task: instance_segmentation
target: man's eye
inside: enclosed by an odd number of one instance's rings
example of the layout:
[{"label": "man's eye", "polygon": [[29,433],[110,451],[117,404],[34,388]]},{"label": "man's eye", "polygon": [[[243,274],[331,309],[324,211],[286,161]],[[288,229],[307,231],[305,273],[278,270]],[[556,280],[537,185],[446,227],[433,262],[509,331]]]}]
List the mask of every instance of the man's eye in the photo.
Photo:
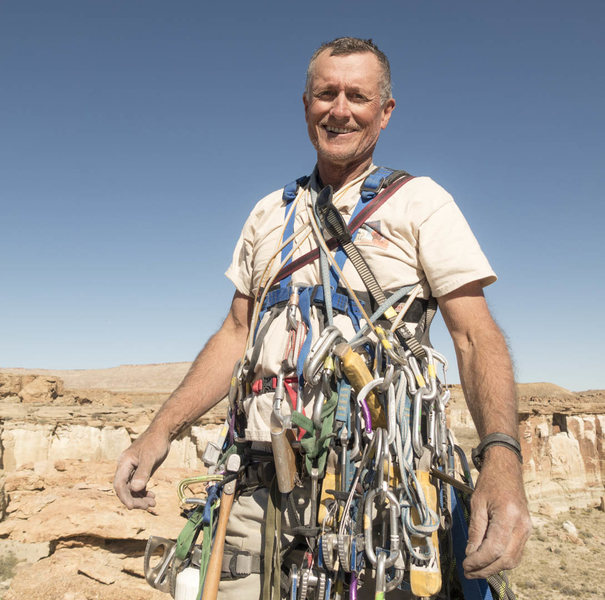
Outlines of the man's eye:
[{"label": "man's eye", "polygon": [[316,96],[320,99],[325,100],[330,99],[334,97],[334,93],[329,91],[321,91],[316,94]]}]

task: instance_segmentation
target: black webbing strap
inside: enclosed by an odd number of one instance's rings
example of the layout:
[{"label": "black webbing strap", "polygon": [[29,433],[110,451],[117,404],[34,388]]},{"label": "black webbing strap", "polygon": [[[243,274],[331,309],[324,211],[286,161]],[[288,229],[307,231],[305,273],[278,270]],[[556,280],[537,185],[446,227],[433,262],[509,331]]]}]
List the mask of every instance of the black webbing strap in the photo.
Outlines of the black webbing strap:
[{"label": "black webbing strap", "polygon": [[[379,208],[404,185],[415,177],[408,175],[394,182],[381,192],[374,197],[358,214],[348,225],[349,232],[352,234]],[[274,281],[275,284],[304,266],[313,262],[319,258],[319,247],[294,260],[279,271]],[[338,246],[338,240],[333,238],[327,241],[327,247],[333,250]]]}]

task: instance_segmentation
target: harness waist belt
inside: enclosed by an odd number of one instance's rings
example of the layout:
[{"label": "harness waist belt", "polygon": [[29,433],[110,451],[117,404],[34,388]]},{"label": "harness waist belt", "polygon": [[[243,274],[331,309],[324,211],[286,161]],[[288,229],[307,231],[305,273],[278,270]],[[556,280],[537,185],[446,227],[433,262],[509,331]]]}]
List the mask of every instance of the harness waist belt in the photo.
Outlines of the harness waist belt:
[{"label": "harness waist belt", "polygon": [[[333,309],[341,313],[346,314],[352,313],[360,320],[362,316],[357,306],[349,297],[345,288],[340,287],[332,294],[332,301]],[[266,311],[273,307],[281,304],[286,305],[290,297],[291,290],[288,286],[284,288],[276,288],[268,292],[263,305],[263,311]],[[413,302],[405,315],[404,322],[411,323],[419,323],[427,309],[428,304],[428,300],[420,298],[416,298]],[[322,305],[325,303],[324,290],[322,285],[312,286],[311,299],[311,304]],[[365,308],[370,305],[370,298],[367,292],[359,292],[355,291],[355,294]],[[399,304],[405,303],[407,296],[404,296],[399,302]],[[392,292],[386,290],[385,294],[388,298]],[[299,294],[305,287],[298,287]]]},{"label": "harness waist belt", "polygon": [[[264,393],[268,393],[276,389],[277,383],[277,376],[269,376],[253,381],[251,387],[251,391],[256,395]],[[284,378],[284,384],[294,385],[298,385],[298,377],[290,377]]]},{"label": "harness waist belt", "polygon": [[239,550],[235,548],[225,548],[221,569],[221,580],[228,580],[242,578],[254,573],[257,574],[262,572],[263,568],[263,562],[262,557],[258,554],[254,554],[250,552]]}]

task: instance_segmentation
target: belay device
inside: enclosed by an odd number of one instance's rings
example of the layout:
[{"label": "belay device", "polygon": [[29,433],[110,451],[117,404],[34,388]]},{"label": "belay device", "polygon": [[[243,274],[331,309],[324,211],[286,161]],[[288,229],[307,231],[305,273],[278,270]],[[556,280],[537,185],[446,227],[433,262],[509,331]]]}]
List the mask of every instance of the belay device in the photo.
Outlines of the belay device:
[{"label": "belay device", "polygon": [[[427,340],[436,301],[419,299],[422,281],[390,293],[384,292],[354,242],[355,234],[375,210],[412,178],[407,173],[378,168],[363,181],[361,198],[347,226],[334,204],[331,187],[315,194],[305,177],[284,189],[285,224],[280,248],[281,264],[262,280],[251,325],[250,350],[234,371],[229,396],[230,412],[217,444],[209,444],[204,458],[210,475],[180,482],[179,496],[187,505],[187,524],[176,542],[150,537],[146,553],[146,579],[154,587],[170,593],[178,600],[210,599],[208,563],[213,560],[213,539],[221,536],[215,513],[220,501],[233,499],[233,486],[246,465],[242,400],[259,391],[273,394],[272,443],[276,456],[273,492],[286,497],[296,485],[310,479],[310,509],[302,516],[301,559],[298,563],[275,563],[275,555],[261,557],[238,552],[227,562],[232,577],[265,572],[263,598],[302,600],[356,599],[361,586],[372,589],[376,600],[397,589],[403,598],[515,599],[504,573],[487,580],[466,580],[462,572],[472,481],[466,458],[447,427],[445,410],[450,396],[446,383],[447,360]],[[255,379],[255,351],[272,319],[287,310],[287,347],[280,372],[267,379]],[[319,260],[322,284],[310,287],[292,285],[292,272],[314,260]],[[350,288],[341,270],[347,258],[354,265],[368,292],[363,295]],[[308,199],[309,226],[294,232],[295,201]],[[298,238],[313,234],[319,248],[292,261]],[[207,499],[185,498],[187,484],[208,480]],[[335,314],[348,316],[355,332],[347,335],[333,323]],[[311,414],[303,414],[302,396],[311,386],[316,399]],[[323,312],[323,330],[311,331],[310,307]],[[291,411],[283,412],[283,403],[290,402]],[[152,555],[162,555],[152,564]]]}]

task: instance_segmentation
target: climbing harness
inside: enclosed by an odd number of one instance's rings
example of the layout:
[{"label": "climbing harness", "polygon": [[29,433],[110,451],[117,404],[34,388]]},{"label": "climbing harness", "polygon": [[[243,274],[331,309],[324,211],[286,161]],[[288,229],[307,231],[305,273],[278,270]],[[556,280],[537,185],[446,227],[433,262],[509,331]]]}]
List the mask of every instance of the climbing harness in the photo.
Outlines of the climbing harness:
[{"label": "climbing harness", "polygon": [[[354,240],[367,219],[413,177],[407,173],[379,167],[363,180],[358,178],[334,194],[330,187],[316,191],[317,176],[302,178],[283,188],[284,224],[277,249],[261,275],[245,354],[235,366],[229,392],[229,414],[216,443],[209,443],[203,458],[210,474],[182,481],[178,490],[188,521],[176,543],[151,537],[146,552],[146,579],[153,587],[172,593],[177,600],[214,600],[219,572],[225,580],[257,573],[263,579],[262,599],[321,600],[356,600],[361,586],[372,586],[377,600],[393,590],[404,590],[411,598],[515,599],[504,575],[486,580],[466,580],[462,571],[473,482],[464,452],[456,445],[445,421],[450,394],[446,381],[447,359],[430,345],[428,331],[437,307],[434,299],[419,298],[424,282],[419,280],[394,291],[384,291]],[[270,489],[262,556],[223,545],[225,516],[233,497],[259,485]],[[271,451],[256,452],[246,440],[245,400],[271,396]],[[285,311],[285,347],[278,371],[268,376],[257,368],[262,345],[270,328]],[[361,183],[361,196],[347,224],[336,207],[346,190]],[[297,270],[318,260],[320,284],[303,285],[292,280]],[[306,485],[310,494],[309,508],[302,513],[293,506],[292,490]],[[282,549],[282,516],[289,510],[295,515],[290,544]],[[354,290],[342,270],[349,259],[367,290]],[[202,483],[209,486],[204,500],[187,492],[191,486]],[[316,241],[316,248],[294,259],[308,239]],[[160,549],[163,555],[153,566],[149,558]],[[296,229],[296,213],[309,217]],[[346,332],[339,324],[345,316],[352,325]],[[178,596],[191,581],[191,593]],[[500,439],[490,443],[510,444],[510,440]]]}]

